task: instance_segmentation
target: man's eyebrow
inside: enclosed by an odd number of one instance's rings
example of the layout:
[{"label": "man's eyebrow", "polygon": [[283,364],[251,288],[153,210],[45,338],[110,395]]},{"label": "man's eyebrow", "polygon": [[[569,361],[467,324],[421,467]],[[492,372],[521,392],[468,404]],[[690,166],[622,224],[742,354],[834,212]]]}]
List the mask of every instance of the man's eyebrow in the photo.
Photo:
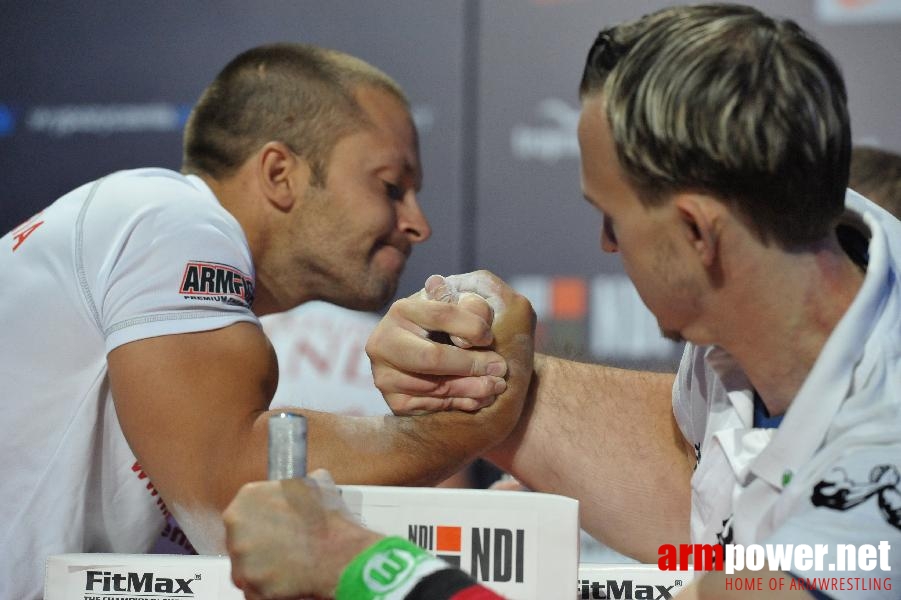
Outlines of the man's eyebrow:
[{"label": "man's eyebrow", "polygon": [[423,175],[421,167],[415,166],[407,160],[404,160],[402,170],[404,176],[407,177],[413,181],[413,186],[416,192],[421,190],[423,183]]}]

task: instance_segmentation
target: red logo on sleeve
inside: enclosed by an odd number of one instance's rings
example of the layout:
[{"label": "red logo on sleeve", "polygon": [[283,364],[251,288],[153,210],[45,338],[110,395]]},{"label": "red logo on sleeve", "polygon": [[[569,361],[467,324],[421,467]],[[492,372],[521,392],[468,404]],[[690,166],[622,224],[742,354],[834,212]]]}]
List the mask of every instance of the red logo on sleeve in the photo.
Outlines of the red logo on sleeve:
[{"label": "red logo on sleeve", "polygon": [[12,232],[14,243],[12,247],[12,251],[15,252],[30,235],[39,227],[44,224],[43,220],[37,222],[37,217],[42,213],[39,213],[30,219],[16,228]]}]

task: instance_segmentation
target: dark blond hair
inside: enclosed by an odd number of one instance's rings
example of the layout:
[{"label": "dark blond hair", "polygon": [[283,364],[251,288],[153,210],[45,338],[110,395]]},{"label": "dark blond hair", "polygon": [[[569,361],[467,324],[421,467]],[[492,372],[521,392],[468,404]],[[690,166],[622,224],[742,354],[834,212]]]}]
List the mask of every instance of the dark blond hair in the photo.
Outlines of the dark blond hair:
[{"label": "dark blond hair", "polygon": [[842,212],[848,177],[851,138],[845,88],[840,71],[829,53],[792,21],[773,19],[746,5],[713,4],[667,8],[623,25],[601,31],[589,53],[580,87],[580,95],[602,94],[620,165],[646,205],[662,202],[673,192],[694,190],[708,193],[735,207],[762,240],[789,247],[811,243],[828,235]]}]

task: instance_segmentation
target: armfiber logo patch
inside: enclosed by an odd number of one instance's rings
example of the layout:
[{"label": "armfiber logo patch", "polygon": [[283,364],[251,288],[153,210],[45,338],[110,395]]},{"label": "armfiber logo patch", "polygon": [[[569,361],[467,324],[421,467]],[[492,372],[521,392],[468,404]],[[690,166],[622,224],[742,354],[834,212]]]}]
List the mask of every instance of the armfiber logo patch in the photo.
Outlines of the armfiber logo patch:
[{"label": "armfiber logo patch", "polygon": [[227,304],[241,306],[249,308],[253,304],[254,290],[254,282],[252,277],[231,266],[217,263],[193,261],[186,264],[179,291],[187,299],[222,302]]}]

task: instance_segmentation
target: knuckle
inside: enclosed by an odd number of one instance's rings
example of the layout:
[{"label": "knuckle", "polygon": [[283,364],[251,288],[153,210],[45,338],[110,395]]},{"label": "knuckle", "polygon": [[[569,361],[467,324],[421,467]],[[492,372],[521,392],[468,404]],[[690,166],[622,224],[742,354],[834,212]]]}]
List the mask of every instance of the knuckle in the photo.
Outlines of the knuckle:
[{"label": "knuckle", "polygon": [[456,305],[438,301],[434,301],[430,306],[431,310],[431,319],[438,328],[446,326],[452,319]]},{"label": "knuckle", "polygon": [[450,381],[446,378],[442,377],[434,380],[430,393],[433,398],[441,398],[443,402],[447,397],[451,395],[451,386]]},{"label": "knuckle", "polygon": [[403,313],[406,308],[413,302],[413,298],[402,298],[393,302],[389,308],[388,313],[395,314],[399,312]]},{"label": "knuckle", "polygon": [[389,371],[373,365],[371,369],[373,382],[376,387],[380,389],[387,387],[390,381]]},{"label": "knuckle", "polygon": [[459,409],[464,411],[471,412],[477,408],[478,404],[474,399],[468,398],[458,398],[455,402],[455,408]]},{"label": "knuckle", "polygon": [[386,398],[389,407],[395,415],[408,415],[415,411],[419,408],[415,399],[410,396],[406,396],[396,395],[389,400]]},{"label": "knuckle", "polygon": [[423,367],[429,371],[433,371],[442,365],[444,357],[444,350],[443,345],[432,344],[425,347],[421,354],[421,360]]}]

